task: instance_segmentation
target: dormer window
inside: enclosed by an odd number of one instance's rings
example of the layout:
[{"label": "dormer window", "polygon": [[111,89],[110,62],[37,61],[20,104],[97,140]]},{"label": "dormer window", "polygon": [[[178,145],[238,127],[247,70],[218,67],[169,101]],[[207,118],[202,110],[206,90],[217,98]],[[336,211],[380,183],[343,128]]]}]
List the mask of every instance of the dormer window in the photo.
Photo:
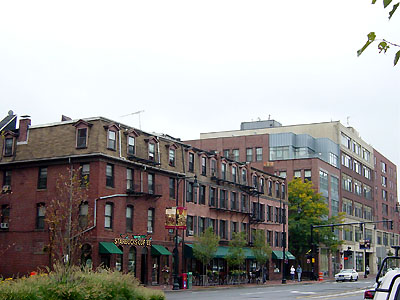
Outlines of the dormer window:
[{"label": "dormer window", "polygon": [[11,137],[12,138],[6,138],[4,144],[4,156],[11,156],[13,153],[13,143],[14,145],[13,140],[15,140]]},{"label": "dormer window", "polygon": [[83,120],[78,120],[77,122],[72,125],[76,128],[76,134],[75,132],[76,138],[76,148],[79,149],[87,148],[88,144],[88,142],[89,128],[93,125]]},{"label": "dormer window", "polygon": [[79,128],[77,129],[76,146],[78,148],[86,148],[87,146],[87,128]]},{"label": "dormer window", "polygon": [[189,170],[190,172],[194,172],[194,153],[189,153]]},{"label": "dormer window", "polygon": [[133,136],[128,136],[128,146],[127,151],[128,155],[135,155],[135,137]]},{"label": "dormer window", "polygon": [[150,160],[154,161],[155,159],[155,144],[151,143],[149,143],[148,146],[148,150],[149,160]]},{"label": "dormer window", "polygon": [[116,150],[116,132],[112,130],[108,130],[108,137],[107,148],[112,150]]},{"label": "dormer window", "polygon": [[175,149],[171,148],[169,150],[169,165],[171,166],[175,166],[175,156],[176,152]]}]

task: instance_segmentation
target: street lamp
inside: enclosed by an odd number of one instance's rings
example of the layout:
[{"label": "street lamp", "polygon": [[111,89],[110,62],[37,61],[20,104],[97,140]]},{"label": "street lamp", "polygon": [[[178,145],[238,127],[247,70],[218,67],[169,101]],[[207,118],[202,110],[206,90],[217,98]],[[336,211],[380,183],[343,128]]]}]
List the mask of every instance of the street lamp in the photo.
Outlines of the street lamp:
[{"label": "street lamp", "polygon": [[192,179],[194,178],[194,182],[193,187],[196,188],[199,186],[197,179],[197,174],[193,177],[177,177],[177,181],[176,200],[176,213],[175,218],[176,216],[175,225],[175,245],[173,251],[174,262],[173,279],[173,290],[179,290],[179,282],[178,278],[179,268],[179,259],[178,240],[178,232],[177,225],[178,217],[177,210],[179,203],[179,186],[181,181],[184,180],[188,179]]}]

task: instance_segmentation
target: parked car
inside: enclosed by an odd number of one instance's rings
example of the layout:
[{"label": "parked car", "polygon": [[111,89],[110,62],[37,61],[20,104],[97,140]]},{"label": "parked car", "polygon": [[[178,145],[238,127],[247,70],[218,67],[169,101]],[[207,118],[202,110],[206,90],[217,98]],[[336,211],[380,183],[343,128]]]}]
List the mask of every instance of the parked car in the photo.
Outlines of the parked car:
[{"label": "parked car", "polygon": [[359,276],[357,272],[353,269],[342,269],[340,272],[335,275],[335,279],[337,282],[340,281],[347,281],[345,280],[352,281],[357,281]]},{"label": "parked car", "polygon": [[389,300],[400,299],[400,256],[393,256],[391,257],[387,257],[384,259],[376,277],[376,282],[373,289],[366,290],[364,293],[364,299],[385,300]]}]

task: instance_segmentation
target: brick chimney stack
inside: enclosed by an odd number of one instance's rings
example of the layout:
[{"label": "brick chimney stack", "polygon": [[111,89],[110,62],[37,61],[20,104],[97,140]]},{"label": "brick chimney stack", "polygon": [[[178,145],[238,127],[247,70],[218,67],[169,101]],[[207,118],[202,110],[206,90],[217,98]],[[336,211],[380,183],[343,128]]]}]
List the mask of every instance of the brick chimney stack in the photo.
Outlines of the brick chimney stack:
[{"label": "brick chimney stack", "polygon": [[28,131],[30,124],[31,126],[31,121],[30,116],[21,116],[22,119],[20,119],[19,124],[19,133],[18,142],[27,142],[28,140]]}]

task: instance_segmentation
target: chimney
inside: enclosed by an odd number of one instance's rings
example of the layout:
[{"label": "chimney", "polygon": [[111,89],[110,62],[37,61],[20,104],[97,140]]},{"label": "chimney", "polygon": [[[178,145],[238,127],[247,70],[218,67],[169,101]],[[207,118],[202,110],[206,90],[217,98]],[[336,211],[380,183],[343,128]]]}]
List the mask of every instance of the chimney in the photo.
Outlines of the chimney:
[{"label": "chimney", "polygon": [[20,117],[23,119],[20,119],[19,124],[19,133],[18,142],[27,142],[28,140],[28,129],[31,124],[31,121],[30,116],[27,116],[25,115]]}]

